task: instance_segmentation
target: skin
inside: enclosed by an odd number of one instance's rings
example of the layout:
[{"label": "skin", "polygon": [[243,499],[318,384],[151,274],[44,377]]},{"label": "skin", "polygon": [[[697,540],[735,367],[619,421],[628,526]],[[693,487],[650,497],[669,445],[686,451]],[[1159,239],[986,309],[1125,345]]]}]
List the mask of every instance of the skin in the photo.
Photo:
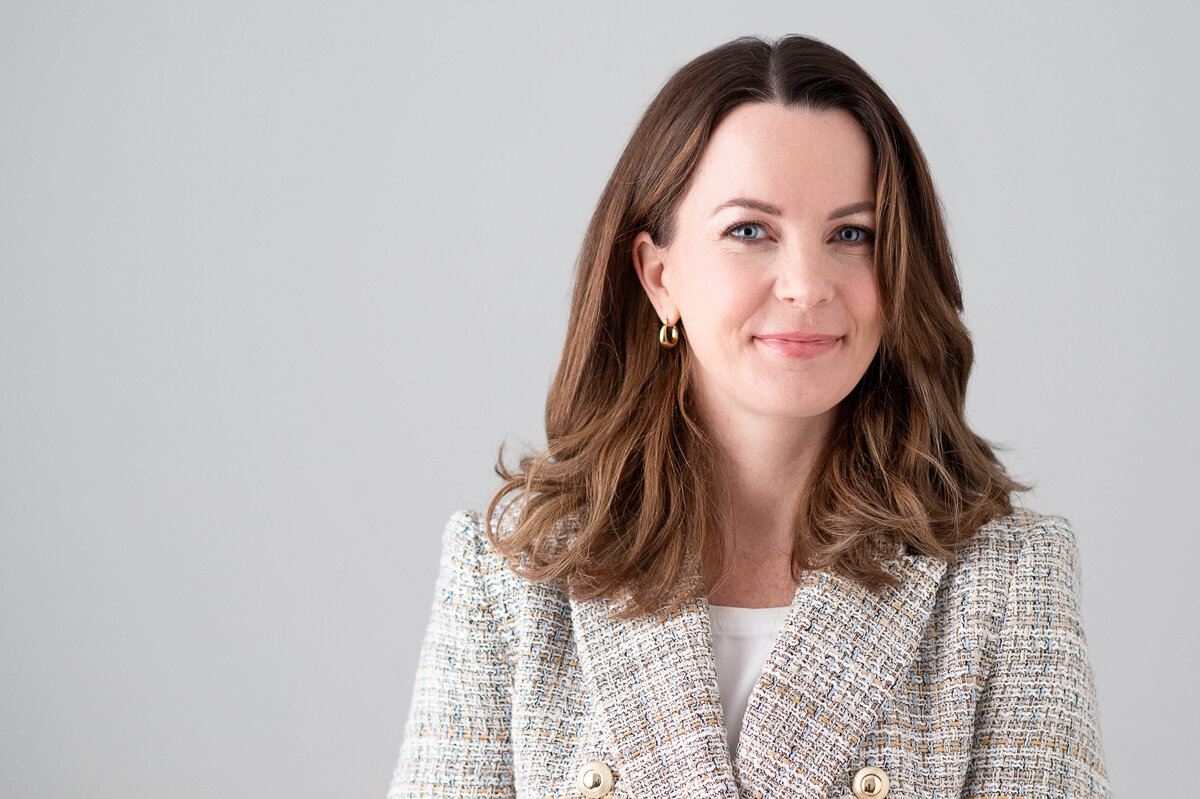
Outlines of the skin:
[{"label": "skin", "polygon": [[[732,568],[728,578],[709,593],[711,604],[744,607],[781,607],[791,603],[797,586],[790,569],[798,495],[834,419],[835,409],[862,377],[880,345],[882,318],[873,258],[875,220],[873,155],[869,138],[845,110],[821,112],[762,103],[740,105],[717,126],[677,214],[674,238],[662,248],[645,231],[634,239],[633,266],[661,321],[678,322],[693,356],[693,382],[702,419],[716,441],[733,500]],[[803,345],[796,341],[824,336],[824,343]]]}]

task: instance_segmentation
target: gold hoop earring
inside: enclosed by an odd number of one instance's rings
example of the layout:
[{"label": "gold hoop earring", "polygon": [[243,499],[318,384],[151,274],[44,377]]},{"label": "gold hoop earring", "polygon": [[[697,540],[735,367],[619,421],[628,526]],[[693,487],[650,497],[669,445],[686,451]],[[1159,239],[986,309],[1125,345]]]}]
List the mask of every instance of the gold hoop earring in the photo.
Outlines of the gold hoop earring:
[{"label": "gold hoop earring", "polygon": [[660,329],[658,338],[661,346],[666,349],[674,348],[678,343],[680,338],[680,334],[676,324],[668,323],[664,320]]}]

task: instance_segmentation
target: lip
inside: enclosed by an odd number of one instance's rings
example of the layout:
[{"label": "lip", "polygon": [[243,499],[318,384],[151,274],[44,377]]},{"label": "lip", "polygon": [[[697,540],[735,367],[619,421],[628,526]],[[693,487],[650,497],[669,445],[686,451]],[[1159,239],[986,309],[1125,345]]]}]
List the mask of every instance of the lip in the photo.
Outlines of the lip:
[{"label": "lip", "polygon": [[771,351],[786,357],[803,359],[815,357],[833,350],[840,342],[843,336],[822,333],[800,332],[781,332],[758,335],[754,337],[756,341]]}]

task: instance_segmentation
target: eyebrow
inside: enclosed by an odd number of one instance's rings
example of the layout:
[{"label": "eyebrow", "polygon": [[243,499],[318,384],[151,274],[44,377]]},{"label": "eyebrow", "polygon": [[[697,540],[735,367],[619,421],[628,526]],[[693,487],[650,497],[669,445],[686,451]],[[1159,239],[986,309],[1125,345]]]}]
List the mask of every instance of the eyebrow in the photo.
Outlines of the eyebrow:
[{"label": "eyebrow", "polygon": [[736,207],[742,207],[756,210],[769,215],[776,216],[781,216],[782,212],[777,208],[771,205],[761,201],[746,197],[736,197],[725,202],[719,205],[713,210],[712,215],[716,215],[719,212],[727,208]]},{"label": "eyebrow", "polygon": [[[747,197],[737,197],[722,203],[713,210],[712,216],[730,207],[740,207],[752,209],[773,216],[782,216],[781,210],[767,203]],[[827,217],[829,221],[868,211],[873,212],[876,204],[872,201],[863,201],[836,209]]]},{"label": "eyebrow", "polygon": [[844,217],[868,211],[873,212],[876,204],[872,201],[864,201],[842,207],[832,212],[826,221],[830,221]]}]

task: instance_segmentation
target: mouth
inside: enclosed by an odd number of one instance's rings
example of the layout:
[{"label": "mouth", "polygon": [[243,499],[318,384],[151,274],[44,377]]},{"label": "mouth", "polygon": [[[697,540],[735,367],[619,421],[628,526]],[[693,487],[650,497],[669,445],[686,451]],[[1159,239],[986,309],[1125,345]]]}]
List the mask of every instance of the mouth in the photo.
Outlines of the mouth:
[{"label": "mouth", "polygon": [[806,343],[811,342],[821,342],[834,341],[841,338],[841,336],[829,334],[806,334],[774,333],[760,335],[755,337],[764,340],[770,340],[789,341]]},{"label": "mouth", "polygon": [[831,351],[842,342],[842,336],[818,333],[770,333],[753,337],[755,341],[771,352],[785,357],[802,359],[815,357]]}]

